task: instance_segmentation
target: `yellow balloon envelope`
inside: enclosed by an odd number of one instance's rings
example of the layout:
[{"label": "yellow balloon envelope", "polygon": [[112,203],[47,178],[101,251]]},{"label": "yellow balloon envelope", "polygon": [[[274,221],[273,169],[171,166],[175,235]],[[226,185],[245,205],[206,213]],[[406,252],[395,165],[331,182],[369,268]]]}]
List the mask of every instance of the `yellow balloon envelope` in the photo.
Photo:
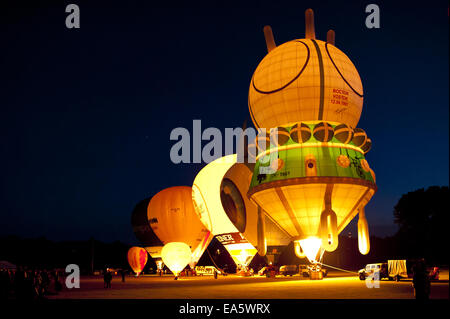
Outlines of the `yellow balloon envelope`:
[{"label": "yellow balloon envelope", "polygon": [[191,260],[191,250],[187,244],[182,242],[171,242],[166,244],[163,248],[161,254],[164,263],[177,277],[181,271],[186,267]]},{"label": "yellow balloon envelope", "polygon": [[[260,219],[257,206],[247,197],[247,194],[253,173],[245,164],[237,163],[237,154],[232,154],[218,159],[210,163],[201,170],[197,175],[194,181],[192,189],[192,196],[195,209],[204,225],[215,235],[227,234],[240,232],[254,246],[258,246],[258,219]],[[266,241],[268,245],[288,245],[290,241],[290,237],[278,227],[270,221],[265,220],[265,233],[268,235]]]},{"label": "yellow balloon envelope", "polygon": [[357,69],[346,55],[332,44],[315,39],[296,39],[278,46],[266,55],[260,63],[254,73],[250,83],[248,104],[251,116],[256,128],[270,128],[302,121],[325,120],[331,122],[343,123],[355,128],[362,112],[363,98],[363,88]]},{"label": "yellow balloon envelope", "polygon": [[194,206],[203,223],[222,243],[236,263],[245,266],[249,264],[257,251],[264,257],[268,246],[285,246],[290,243],[291,237],[270,220],[264,218],[264,213],[246,195],[253,175],[251,170],[244,163],[237,163],[237,154],[232,154],[218,159],[210,163],[197,174],[192,187]]},{"label": "yellow balloon envelope", "polygon": [[212,233],[214,235],[239,232],[237,228],[229,218],[222,204],[221,193],[222,180],[228,171],[236,162],[237,158],[236,154],[232,154],[218,159],[208,164],[199,172],[195,178],[192,189],[192,197],[195,209],[202,222]]}]

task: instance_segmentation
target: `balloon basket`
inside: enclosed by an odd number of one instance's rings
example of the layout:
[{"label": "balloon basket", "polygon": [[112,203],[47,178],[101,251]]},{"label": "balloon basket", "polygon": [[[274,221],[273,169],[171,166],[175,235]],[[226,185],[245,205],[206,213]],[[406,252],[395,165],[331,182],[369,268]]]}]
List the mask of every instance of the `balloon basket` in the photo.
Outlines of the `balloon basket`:
[{"label": "balloon basket", "polygon": [[321,271],[310,271],[310,280],[322,280],[323,278],[323,272]]}]

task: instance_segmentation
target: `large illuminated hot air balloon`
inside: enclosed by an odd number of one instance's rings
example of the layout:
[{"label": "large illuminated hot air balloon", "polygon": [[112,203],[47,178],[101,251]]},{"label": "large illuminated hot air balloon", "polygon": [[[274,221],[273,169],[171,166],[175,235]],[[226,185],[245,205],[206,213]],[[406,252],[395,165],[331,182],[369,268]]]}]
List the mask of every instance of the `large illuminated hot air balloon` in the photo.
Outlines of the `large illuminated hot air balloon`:
[{"label": "large illuminated hot air balloon", "polygon": [[363,129],[355,128],[361,115],[363,100],[363,89],[358,72],[347,56],[334,45],[334,32],[329,30],[326,42],[315,39],[312,9],[306,10],[306,37],[276,46],[269,26],[264,29],[269,52],[258,66],[251,80],[249,92],[249,110],[255,126],[260,129],[267,129],[267,135],[260,134],[255,142],[259,150],[251,184],[247,196],[265,211],[268,218],[293,238],[298,256],[307,256],[312,262],[320,259],[320,250],[334,251],[338,244],[338,235],[356,215],[360,214],[359,228],[360,252],[366,254],[369,250],[367,222],[364,215],[364,207],[376,191],[375,175],[364,156],[372,145]]},{"label": "large illuminated hot air balloon", "polygon": [[[253,203],[246,196],[252,176],[252,172],[244,163],[237,163],[237,155],[233,154],[218,159],[210,163],[197,174],[192,187],[194,205],[199,216],[203,223],[216,237],[222,243],[238,266],[246,268],[258,251],[263,257],[266,253],[268,244],[280,247],[289,244],[290,238],[283,234],[277,234],[277,227],[271,223],[267,228],[263,212]],[[264,232],[265,228],[269,229],[269,243]]]},{"label": "large illuminated hot air balloon", "polygon": [[196,213],[192,201],[192,188],[187,186],[175,186],[163,190],[159,192],[151,199],[147,209],[147,217],[150,227],[160,240],[165,244],[172,242],[182,242],[188,245],[191,250],[192,257],[188,264],[193,268],[211,241],[213,236],[207,228],[202,223]]},{"label": "large illuminated hot air balloon", "polygon": [[147,263],[148,257],[147,251],[143,248],[139,247],[132,247],[128,250],[127,259],[128,257],[128,262],[133,271],[135,272],[137,277],[141,273]]}]

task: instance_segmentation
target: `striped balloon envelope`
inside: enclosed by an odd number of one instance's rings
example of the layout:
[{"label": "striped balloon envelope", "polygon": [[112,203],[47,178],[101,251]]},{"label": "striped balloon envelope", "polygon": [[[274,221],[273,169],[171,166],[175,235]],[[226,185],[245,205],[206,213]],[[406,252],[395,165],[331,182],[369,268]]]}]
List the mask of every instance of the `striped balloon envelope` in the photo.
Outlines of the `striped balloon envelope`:
[{"label": "striped balloon envelope", "polygon": [[143,270],[147,262],[148,258],[148,256],[147,252],[144,248],[138,247],[131,247],[128,251],[127,257],[129,265],[136,274],[136,276],[140,276],[139,275]]}]

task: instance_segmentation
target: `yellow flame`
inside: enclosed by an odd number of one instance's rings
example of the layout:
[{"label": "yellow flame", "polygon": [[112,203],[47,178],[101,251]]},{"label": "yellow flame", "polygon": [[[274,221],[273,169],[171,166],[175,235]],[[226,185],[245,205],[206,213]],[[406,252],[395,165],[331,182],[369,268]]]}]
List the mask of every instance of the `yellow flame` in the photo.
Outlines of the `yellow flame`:
[{"label": "yellow flame", "polygon": [[242,250],[240,255],[240,259],[241,261],[245,261],[248,257],[249,256],[246,251],[247,250]]},{"label": "yellow flame", "polygon": [[322,243],[321,239],[318,238],[313,236],[305,239],[299,240],[300,245],[303,251],[310,262],[313,263],[317,261],[316,259],[317,255]]}]

